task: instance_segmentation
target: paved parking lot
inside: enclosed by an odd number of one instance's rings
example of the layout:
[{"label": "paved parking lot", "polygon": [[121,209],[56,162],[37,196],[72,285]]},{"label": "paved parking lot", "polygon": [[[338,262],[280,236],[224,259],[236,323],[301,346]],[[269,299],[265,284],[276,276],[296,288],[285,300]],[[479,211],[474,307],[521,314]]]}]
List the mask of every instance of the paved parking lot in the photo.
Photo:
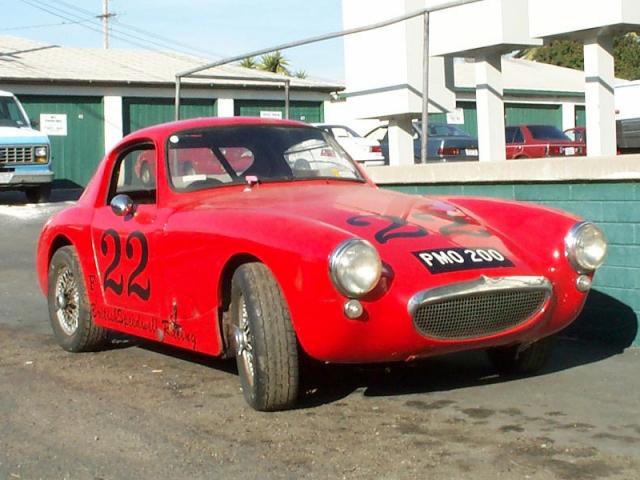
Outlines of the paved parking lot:
[{"label": "paved parking lot", "polygon": [[301,409],[269,414],[252,412],[243,401],[233,362],[222,362],[148,344],[121,339],[107,352],[72,355],[57,348],[49,332],[46,304],[37,287],[34,269],[34,252],[39,229],[48,216],[66,205],[74,196],[66,192],[54,192],[55,204],[25,205],[20,194],[0,193],[0,407],[0,479],[114,479],[217,478],[278,479],[282,478],[487,479],[638,479],[640,470],[640,349],[626,351],[577,339],[561,338],[551,365],[536,378],[497,378],[481,353],[456,355],[409,365],[315,368]]}]

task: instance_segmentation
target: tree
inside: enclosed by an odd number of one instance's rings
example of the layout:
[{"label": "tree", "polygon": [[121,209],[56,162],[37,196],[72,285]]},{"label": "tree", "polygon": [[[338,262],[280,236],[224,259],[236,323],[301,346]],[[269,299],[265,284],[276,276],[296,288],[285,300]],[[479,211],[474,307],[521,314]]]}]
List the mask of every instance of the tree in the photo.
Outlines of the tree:
[{"label": "tree", "polygon": [[[584,70],[584,60],[583,45],[579,42],[567,40],[555,40],[542,47],[532,47],[517,52],[516,57],[580,70]],[[640,38],[636,32],[614,37],[615,74],[619,78],[630,80],[640,79]]]},{"label": "tree", "polygon": [[257,65],[255,61],[254,57],[247,57],[241,61],[240,65],[245,68],[253,69],[257,68]]},{"label": "tree", "polygon": [[294,76],[301,79],[305,79],[307,78],[307,74],[305,70],[301,69],[298,69],[294,75]]},{"label": "tree", "polygon": [[269,71],[269,72],[287,75],[291,75],[287,67],[289,66],[289,62],[283,55],[280,51],[276,51],[276,52],[268,54],[262,55],[260,63],[258,66],[259,70]]}]

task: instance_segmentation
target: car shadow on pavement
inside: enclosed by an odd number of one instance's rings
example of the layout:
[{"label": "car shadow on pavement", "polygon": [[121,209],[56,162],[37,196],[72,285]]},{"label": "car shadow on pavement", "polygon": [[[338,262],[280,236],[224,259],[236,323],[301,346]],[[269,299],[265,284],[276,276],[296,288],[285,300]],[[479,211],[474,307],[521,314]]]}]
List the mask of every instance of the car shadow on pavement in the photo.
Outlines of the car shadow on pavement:
[{"label": "car shadow on pavement", "polygon": [[[489,361],[484,351],[471,351],[430,358],[409,363],[402,363],[356,366],[324,365],[314,364],[307,374],[304,387],[305,395],[300,406],[309,407],[335,402],[360,389],[365,396],[391,396],[454,390],[516,380],[526,377],[522,375],[499,375]],[[632,309],[614,298],[598,291],[593,291],[590,295],[583,313],[569,328],[558,335],[555,348],[548,364],[539,372],[532,376],[542,376],[601,361],[619,354],[632,345],[638,334],[638,317]]]},{"label": "car shadow on pavement", "polygon": [[[52,190],[50,199],[48,203],[58,203],[78,200],[83,191],[81,188],[66,188],[64,189],[56,189]],[[0,205],[13,206],[20,206],[29,204],[29,203],[24,193],[19,191],[0,191]]]}]

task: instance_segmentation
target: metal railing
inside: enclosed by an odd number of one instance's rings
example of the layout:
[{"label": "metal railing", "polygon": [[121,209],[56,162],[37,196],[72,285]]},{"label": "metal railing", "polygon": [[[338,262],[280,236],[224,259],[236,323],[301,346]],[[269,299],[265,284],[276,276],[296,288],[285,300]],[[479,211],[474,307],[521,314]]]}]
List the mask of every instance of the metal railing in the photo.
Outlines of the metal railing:
[{"label": "metal railing", "polygon": [[430,14],[439,11],[468,4],[480,2],[486,0],[454,0],[383,21],[368,25],[312,37],[229,57],[176,73],[175,79],[175,119],[180,120],[180,101],[182,78],[210,78],[239,79],[250,82],[283,83],[285,90],[285,118],[289,119],[290,91],[291,79],[287,77],[282,80],[275,78],[265,78],[264,76],[248,77],[209,76],[203,75],[199,76],[195,75],[200,72],[243,60],[249,57],[254,57],[320,42],[365,32],[382,28],[406,21],[420,16],[424,16],[424,44],[423,67],[422,124],[421,147],[421,162],[426,164],[427,154],[428,127],[429,47],[429,36]]}]

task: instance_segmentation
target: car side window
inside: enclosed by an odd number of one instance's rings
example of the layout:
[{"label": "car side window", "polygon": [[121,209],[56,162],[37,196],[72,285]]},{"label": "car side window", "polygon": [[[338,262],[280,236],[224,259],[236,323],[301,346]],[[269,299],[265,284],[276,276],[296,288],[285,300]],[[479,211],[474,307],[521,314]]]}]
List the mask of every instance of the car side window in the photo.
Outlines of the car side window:
[{"label": "car side window", "polygon": [[126,194],[135,202],[141,204],[156,204],[156,152],[152,145],[145,144],[128,150],[122,153],[115,163],[110,187],[108,204],[114,196],[121,194]]}]

